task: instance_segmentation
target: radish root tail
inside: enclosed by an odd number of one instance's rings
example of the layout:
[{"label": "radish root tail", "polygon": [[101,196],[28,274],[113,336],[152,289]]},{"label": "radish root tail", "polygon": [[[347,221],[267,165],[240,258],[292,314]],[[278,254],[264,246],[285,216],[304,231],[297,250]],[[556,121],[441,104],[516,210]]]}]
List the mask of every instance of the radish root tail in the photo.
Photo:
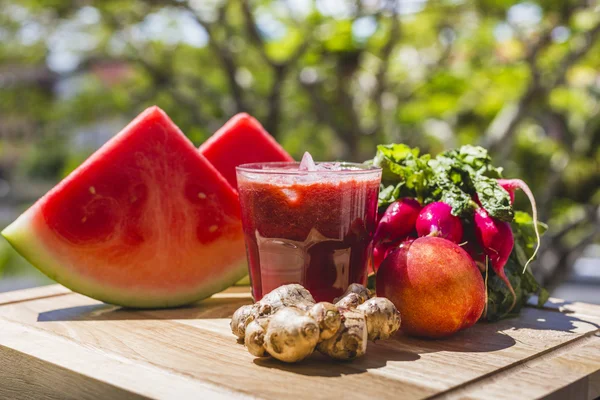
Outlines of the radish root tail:
[{"label": "radish root tail", "polygon": [[536,237],[536,247],[533,254],[528,260],[525,265],[522,272],[523,273],[525,272],[528,266],[535,258],[537,254],[540,247],[541,242],[540,235],[538,227],[538,219],[536,202],[533,193],[525,182],[519,179],[500,179],[499,184],[504,187],[514,188],[518,188],[525,193],[529,200],[531,205],[532,211],[532,215],[534,230]]}]

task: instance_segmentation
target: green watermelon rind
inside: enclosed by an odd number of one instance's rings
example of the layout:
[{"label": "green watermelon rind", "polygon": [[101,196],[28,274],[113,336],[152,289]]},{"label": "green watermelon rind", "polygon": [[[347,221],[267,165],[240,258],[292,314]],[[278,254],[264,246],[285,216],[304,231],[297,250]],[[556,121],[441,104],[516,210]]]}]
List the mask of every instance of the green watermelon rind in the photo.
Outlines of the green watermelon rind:
[{"label": "green watermelon rind", "polygon": [[133,308],[167,308],[180,306],[200,301],[233,285],[247,274],[247,265],[245,257],[240,258],[239,267],[232,267],[217,280],[202,282],[197,289],[188,291],[184,293],[162,294],[154,296],[143,293],[138,294],[133,290],[127,291],[122,288],[112,288],[85,278],[63,267],[37,238],[28,217],[29,212],[26,212],[0,233],[19,254],[48,277],[73,291],[107,303]]}]

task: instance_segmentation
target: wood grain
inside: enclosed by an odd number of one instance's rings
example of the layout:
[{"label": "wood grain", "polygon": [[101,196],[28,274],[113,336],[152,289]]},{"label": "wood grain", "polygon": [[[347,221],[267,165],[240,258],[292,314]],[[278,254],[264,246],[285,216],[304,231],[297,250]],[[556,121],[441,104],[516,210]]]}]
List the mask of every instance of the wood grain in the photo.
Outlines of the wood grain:
[{"label": "wood grain", "polygon": [[53,297],[59,296],[72,293],[70,290],[60,285],[52,285],[48,286],[45,286],[34,288],[17,291],[2,293],[0,293],[0,306],[2,305],[13,304],[30,300],[35,299]]},{"label": "wood grain", "polygon": [[123,399],[141,399],[145,397],[98,380],[79,374],[75,374],[67,369],[3,346],[0,350],[0,364],[8,366],[10,368],[0,368],[0,398],[5,399],[21,398],[26,399],[79,399],[83,400],[96,398],[100,392],[104,397],[118,400]]},{"label": "wood grain", "polygon": [[104,304],[54,285],[33,290],[0,295],[0,381],[12,383],[9,387],[0,384],[0,398],[39,398],[40,393],[62,398],[133,398],[137,395],[148,398],[204,398],[255,397],[268,399],[327,398],[379,399],[384,398],[531,398],[572,395],[592,398],[598,391],[598,377],[600,373],[600,307],[579,303],[568,303],[555,300],[545,309],[526,308],[519,318],[493,323],[482,323],[449,339],[434,341],[420,340],[399,335],[392,340],[369,345],[367,356],[352,363],[336,363],[316,354],[298,365],[286,365],[270,359],[255,359],[238,344],[229,329],[229,317],[238,306],[251,302],[247,289],[233,288],[193,306],[169,310],[130,310]]}]

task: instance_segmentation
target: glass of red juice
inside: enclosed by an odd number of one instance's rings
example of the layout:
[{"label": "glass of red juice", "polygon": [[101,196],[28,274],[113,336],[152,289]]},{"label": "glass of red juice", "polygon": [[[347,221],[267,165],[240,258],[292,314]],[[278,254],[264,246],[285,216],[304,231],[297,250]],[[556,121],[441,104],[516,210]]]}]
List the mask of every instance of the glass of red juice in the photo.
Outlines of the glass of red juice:
[{"label": "glass of red juice", "polygon": [[376,226],[378,194],[382,171],[376,167],[350,163],[316,163],[316,167],[309,171],[299,169],[300,164],[291,162],[245,164],[237,167],[237,178],[253,298],[257,301],[270,291],[284,284],[300,283],[310,291],[316,301],[331,301],[343,294],[351,283],[366,284],[367,269],[372,253],[372,238]]}]

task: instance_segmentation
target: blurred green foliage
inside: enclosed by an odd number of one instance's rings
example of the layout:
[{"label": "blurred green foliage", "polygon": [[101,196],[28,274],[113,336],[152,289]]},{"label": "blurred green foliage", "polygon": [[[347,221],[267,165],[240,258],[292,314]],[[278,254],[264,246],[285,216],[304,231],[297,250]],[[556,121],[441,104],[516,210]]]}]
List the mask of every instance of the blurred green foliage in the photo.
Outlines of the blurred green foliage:
[{"label": "blurred green foliage", "polygon": [[[78,165],[90,153],[145,107],[156,104],[165,110],[197,146],[236,112],[249,111],[297,158],[307,149],[318,159],[366,160],[374,156],[377,143],[403,142],[433,153],[464,144],[482,144],[490,149],[496,165],[504,165],[506,177],[520,177],[532,185],[543,219],[549,222],[550,230],[537,274],[552,287],[587,243],[598,241],[598,208],[600,201],[600,14],[593,2],[572,0],[517,1],[513,0],[232,0],[108,0],[93,3],[55,0],[0,0],[0,163],[2,178],[12,184],[41,180],[55,182]],[[13,192],[1,200],[11,207],[33,198],[21,198]],[[524,196],[517,196],[518,206],[527,209]]]}]

